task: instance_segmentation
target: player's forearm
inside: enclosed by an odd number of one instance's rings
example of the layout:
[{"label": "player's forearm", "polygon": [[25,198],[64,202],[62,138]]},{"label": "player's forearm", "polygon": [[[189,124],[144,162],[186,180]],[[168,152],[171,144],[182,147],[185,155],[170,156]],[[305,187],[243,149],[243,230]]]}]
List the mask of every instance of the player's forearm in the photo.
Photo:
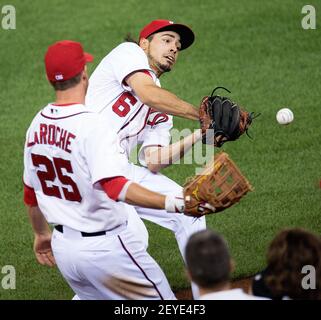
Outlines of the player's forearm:
[{"label": "player's forearm", "polygon": [[193,120],[199,120],[199,115],[198,110],[192,105],[182,100],[172,93],[166,90],[156,86],[151,85],[138,95],[141,101],[145,104],[159,111],[169,114]]},{"label": "player's forearm", "polygon": [[144,207],[156,209],[164,209],[165,207],[165,196],[155,192],[149,190],[135,183],[131,183],[128,188],[125,197],[125,202],[129,204]]},{"label": "player's forearm", "polygon": [[126,203],[142,207],[157,209],[164,209],[170,213],[183,213],[185,209],[185,202],[182,196],[178,195],[174,195],[172,194],[165,196],[159,193],[154,192],[147,189],[135,183],[130,183],[130,184],[126,192],[125,199]]},{"label": "player's forearm", "polygon": [[177,161],[185,155],[193,146],[196,142],[197,143],[202,137],[200,128],[193,133],[177,142],[170,145],[166,147],[159,147],[155,148],[151,147],[145,149],[145,155],[146,163],[150,171],[157,172],[162,169],[166,167]]},{"label": "player's forearm", "polygon": [[27,206],[27,209],[29,217],[33,230],[36,235],[46,235],[50,233],[51,232],[47,222],[41,211],[38,206]]}]

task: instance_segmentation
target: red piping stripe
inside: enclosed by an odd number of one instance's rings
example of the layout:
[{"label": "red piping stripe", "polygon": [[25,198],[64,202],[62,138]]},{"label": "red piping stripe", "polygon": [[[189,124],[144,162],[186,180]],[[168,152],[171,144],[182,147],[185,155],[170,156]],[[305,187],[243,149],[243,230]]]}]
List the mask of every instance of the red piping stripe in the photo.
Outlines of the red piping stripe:
[{"label": "red piping stripe", "polygon": [[41,111],[41,116],[43,116],[45,118],[52,120],[58,120],[67,118],[75,116],[80,114],[87,113],[92,113],[87,111],[83,111],[85,112],[81,112],[74,114],[68,116],[55,118],[44,115]]},{"label": "red piping stripe", "polygon": [[74,105],[81,104],[79,103],[66,103],[64,104],[50,104],[54,106],[59,106],[57,107],[61,106],[61,107]]},{"label": "red piping stripe", "polygon": [[126,248],[121,239],[119,235],[118,236],[119,240],[123,248],[126,252],[133,262],[141,271],[147,280],[152,283],[153,286],[158,293],[162,301],[164,299],[157,287],[155,283],[150,279],[149,278],[145,272],[136,261],[134,258]]},{"label": "red piping stripe", "polygon": [[[136,133],[131,135],[129,135],[121,139],[121,141],[125,140],[126,139],[131,138],[135,136],[139,135],[139,134],[145,127],[147,123],[149,115],[150,115],[150,109],[151,111],[150,107],[147,113],[145,118],[143,127]],[[118,133],[124,128],[135,118],[138,113],[138,111],[133,118],[124,126],[118,131]],[[144,103],[139,110],[140,111],[141,109],[144,105]]]}]

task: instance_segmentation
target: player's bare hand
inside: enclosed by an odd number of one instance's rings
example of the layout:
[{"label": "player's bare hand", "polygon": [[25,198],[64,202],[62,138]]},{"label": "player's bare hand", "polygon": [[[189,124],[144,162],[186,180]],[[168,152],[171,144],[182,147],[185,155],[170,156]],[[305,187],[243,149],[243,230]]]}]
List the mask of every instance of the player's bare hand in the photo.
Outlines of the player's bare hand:
[{"label": "player's bare hand", "polygon": [[34,244],[34,250],[36,257],[37,261],[42,265],[48,265],[46,266],[52,267],[56,265],[51,246],[51,234],[46,234],[44,235],[35,235]]}]

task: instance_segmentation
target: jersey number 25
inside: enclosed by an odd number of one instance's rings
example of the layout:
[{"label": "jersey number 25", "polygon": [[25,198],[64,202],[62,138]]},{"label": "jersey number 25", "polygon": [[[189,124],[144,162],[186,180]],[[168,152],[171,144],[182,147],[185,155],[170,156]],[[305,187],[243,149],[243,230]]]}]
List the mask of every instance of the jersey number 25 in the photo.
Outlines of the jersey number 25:
[{"label": "jersey number 25", "polygon": [[[33,164],[36,168],[42,165],[46,168],[46,171],[37,170],[37,175],[40,181],[42,188],[44,194],[48,196],[53,196],[62,199],[62,195],[61,190],[62,189],[63,194],[65,199],[71,201],[81,202],[82,198],[80,194],[79,190],[76,184],[70,176],[63,174],[62,169],[69,173],[74,173],[70,161],[60,158],[55,158],[54,156],[53,161],[43,155],[31,154]],[[57,175],[62,187],[52,184],[51,186],[48,186],[47,182],[55,182]],[[67,186],[71,187],[68,190]]]}]

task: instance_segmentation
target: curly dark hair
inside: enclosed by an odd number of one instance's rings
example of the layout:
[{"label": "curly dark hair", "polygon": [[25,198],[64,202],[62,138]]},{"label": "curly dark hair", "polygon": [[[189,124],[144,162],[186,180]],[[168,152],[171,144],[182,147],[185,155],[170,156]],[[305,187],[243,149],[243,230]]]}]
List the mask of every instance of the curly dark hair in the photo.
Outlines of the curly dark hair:
[{"label": "curly dark hair", "polygon": [[[287,296],[293,299],[321,299],[321,240],[320,236],[299,228],[287,229],[280,232],[273,240],[270,245],[267,253],[268,271],[265,281],[266,285],[271,292],[273,296]],[[311,265],[315,268],[316,284],[316,289],[304,289],[302,285],[302,279],[307,275],[302,272],[302,268],[307,265]]]},{"label": "curly dark hair", "polygon": [[[139,44],[139,40],[138,40],[134,37],[130,34],[132,33],[127,33],[125,37],[124,36],[124,41],[127,42],[132,42],[137,44],[138,46]],[[151,41],[153,38],[153,34],[151,35],[146,39],[149,41]]]}]

